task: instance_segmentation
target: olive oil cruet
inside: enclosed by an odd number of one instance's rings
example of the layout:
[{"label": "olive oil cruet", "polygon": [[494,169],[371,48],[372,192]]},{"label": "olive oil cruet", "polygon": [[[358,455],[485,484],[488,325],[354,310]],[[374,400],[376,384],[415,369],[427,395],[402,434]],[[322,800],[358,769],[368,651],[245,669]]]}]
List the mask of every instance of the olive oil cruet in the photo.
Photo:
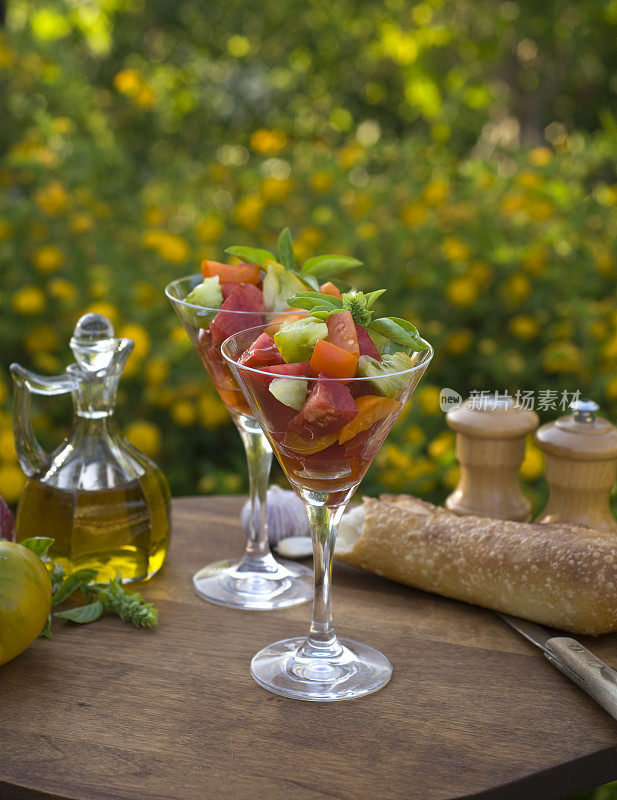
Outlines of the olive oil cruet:
[{"label": "olive oil cruet", "polygon": [[[115,407],[118,383],[133,346],[132,339],[115,338],[112,324],[103,315],[88,313],[77,322],[70,344],[76,361],[61,376],[45,376],[34,373],[17,364],[10,365],[15,386],[13,424],[15,443],[21,466],[28,478],[18,505],[16,528],[17,542],[32,536],[48,536],[56,540],[49,554],[68,573],[86,567],[98,570],[98,580],[108,580],[120,572],[124,583],[150,579],[161,568],[168,549],[170,530],[170,493],[166,479],[158,467],[123,437],[116,422]],[[48,396],[71,393],[75,412],[73,427],[67,439],[50,455],[43,450],[33,431],[30,409],[30,393]]]}]

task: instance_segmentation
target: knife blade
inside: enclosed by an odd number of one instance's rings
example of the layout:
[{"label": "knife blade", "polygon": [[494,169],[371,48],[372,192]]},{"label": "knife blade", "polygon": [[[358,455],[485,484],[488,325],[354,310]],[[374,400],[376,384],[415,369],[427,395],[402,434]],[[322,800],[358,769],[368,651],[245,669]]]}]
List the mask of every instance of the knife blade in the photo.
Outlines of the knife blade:
[{"label": "knife blade", "polygon": [[605,663],[577,641],[567,636],[556,635],[535,623],[503,613],[498,613],[498,616],[527,640],[541,649],[547,660],[586,692],[612,716],[617,720],[617,672]]}]

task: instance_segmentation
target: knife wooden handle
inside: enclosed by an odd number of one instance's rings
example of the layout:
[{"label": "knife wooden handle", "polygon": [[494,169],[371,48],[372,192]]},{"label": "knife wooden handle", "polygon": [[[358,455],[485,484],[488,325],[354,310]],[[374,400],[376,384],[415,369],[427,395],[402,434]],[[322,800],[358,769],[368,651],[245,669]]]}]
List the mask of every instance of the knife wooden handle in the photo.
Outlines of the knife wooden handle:
[{"label": "knife wooden handle", "polygon": [[546,642],[545,657],[565,675],[574,681],[601,705],[612,716],[617,720],[617,672],[603,662],[578,642],[568,637],[553,637]]}]

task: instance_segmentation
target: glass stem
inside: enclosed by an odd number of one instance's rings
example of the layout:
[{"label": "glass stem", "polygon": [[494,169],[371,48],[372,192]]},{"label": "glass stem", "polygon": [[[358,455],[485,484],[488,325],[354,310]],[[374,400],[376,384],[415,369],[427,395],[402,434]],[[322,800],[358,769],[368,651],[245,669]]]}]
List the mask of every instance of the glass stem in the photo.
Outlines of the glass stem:
[{"label": "glass stem", "polygon": [[[315,589],[312,621],[306,643],[301,649],[300,656],[311,658],[331,658],[339,655],[342,649],[336,637],[332,616],[332,567],[335,542],[338,526],[347,503],[333,507],[307,502],[304,496],[312,536],[314,560],[314,575]],[[316,495],[311,493],[314,500]]]},{"label": "glass stem", "polygon": [[276,561],[271,553],[268,538],[266,502],[269,478],[273,453],[269,443],[256,421],[243,418],[235,421],[245,448],[249,477],[249,491],[250,507],[249,526],[243,559],[243,567],[252,571],[272,572],[277,569]]}]

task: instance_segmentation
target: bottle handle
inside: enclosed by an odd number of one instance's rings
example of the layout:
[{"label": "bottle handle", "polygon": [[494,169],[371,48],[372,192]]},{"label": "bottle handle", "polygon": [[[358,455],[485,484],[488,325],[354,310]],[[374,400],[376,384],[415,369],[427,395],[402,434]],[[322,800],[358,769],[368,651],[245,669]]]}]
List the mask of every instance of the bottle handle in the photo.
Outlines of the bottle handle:
[{"label": "bottle handle", "polygon": [[75,380],[69,375],[53,376],[44,376],[28,370],[16,363],[11,363],[10,368],[14,383],[13,422],[13,430],[16,448],[21,468],[29,478],[41,472],[47,467],[50,461],[50,456],[42,447],[36,438],[32,425],[30,406],[30,397],[32,393],[47,396],[65,394],[76,388]]}]

